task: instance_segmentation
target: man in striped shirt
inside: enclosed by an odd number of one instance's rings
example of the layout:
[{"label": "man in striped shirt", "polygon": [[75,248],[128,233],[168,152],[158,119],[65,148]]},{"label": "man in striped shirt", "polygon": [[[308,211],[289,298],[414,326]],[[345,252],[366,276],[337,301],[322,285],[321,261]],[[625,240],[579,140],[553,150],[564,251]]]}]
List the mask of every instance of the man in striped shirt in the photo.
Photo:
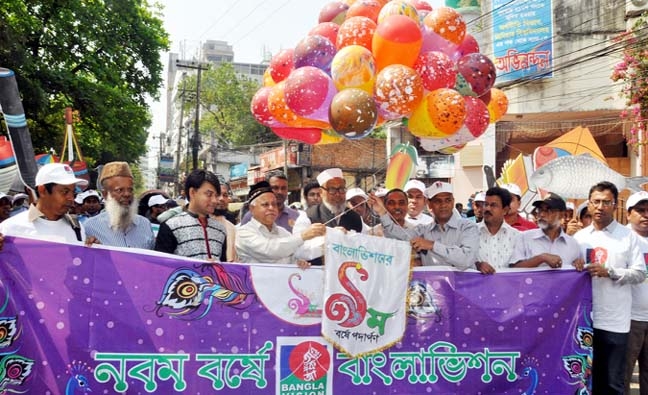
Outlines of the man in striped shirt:
[{"label": "man in striped shirt", "polygon": [[87,235],[96,237],[102,245],[147,249],[152,249],[154,245],[154,236],[148,219],[137,214],[138,203],[134,197],[133,178],[129,165],[125,162],[109,162],[103,168],[98,181],[101,186],[105,200],[105,211],[84,221]]}]

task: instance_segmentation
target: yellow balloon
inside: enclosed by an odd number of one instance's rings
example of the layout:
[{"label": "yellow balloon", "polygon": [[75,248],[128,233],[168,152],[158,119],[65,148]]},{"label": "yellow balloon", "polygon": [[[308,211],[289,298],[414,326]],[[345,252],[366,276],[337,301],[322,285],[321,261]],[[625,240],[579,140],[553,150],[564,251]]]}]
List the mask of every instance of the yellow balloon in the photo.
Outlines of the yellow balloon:
[{"label": "yellow balloon", "polygon": [[321,137],[320,141],[315,145],[321,145],[338,143],[345,139],[334,131],[329,129],[327,130],[322,130]]},{"label": "yellow balloon", "polygon": [[427,93],[411,115],[408,121],[408,128],[413,135],[423,138],[443,138],[449,135],[443,132],[435,127],[434,123],[428,109],[431,94]]}]

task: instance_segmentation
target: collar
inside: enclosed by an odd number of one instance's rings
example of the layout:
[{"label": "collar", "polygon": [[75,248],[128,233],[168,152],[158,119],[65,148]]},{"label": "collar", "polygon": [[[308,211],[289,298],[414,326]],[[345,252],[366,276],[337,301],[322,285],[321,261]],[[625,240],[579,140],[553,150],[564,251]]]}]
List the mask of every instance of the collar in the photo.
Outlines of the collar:
[{"label": "collar", "polygon": [[31,204],[29,207],[28,212],[28,220],[29,222],[33,222],[37,220],[39,218],[46,219],[45,215],[37,208],[35,204]]},{"label": "collar", "polygon": [[494,236],[501,233],[507,233],[511,231],[518,231],[514,229],[514,228],[507,224],[505,220],[503,220],[501,225],[497,232],[494,235],[490,233],[487,226],[484,221],[480,222],[476,224],[480,232],[493,236]]},{"label": "collar", "polygon": [[[453,213],[449,220],[444,224],[443,225],[442,229],[444,229],[448,227],[456,229],[458,229],[462,218],[461,217],[458,213],[454,212]],[[435,221],[434,226],[434,227],[438,227],[441,228],[441,225]]]},{"label": "collar", "polygon": [[[599,231],[604,231],[606,232],[613,233],[616,229],[619,224],[616,220],[613,219],[612,222],[602,229]],[[593,233],[598,230],[596,230],[593,225],[594,224],[590,224],[587,229],[589,228],[589,233]]]},{"label": "collar", "polygon": [[273,233],[277,233],[277,228],[276,221],[272,223],[272,228],[273,229],[269,230],[266,225],[263,224],[258,221],[253,217],[251,217],[249,223],[256,228],[267,232]]}]

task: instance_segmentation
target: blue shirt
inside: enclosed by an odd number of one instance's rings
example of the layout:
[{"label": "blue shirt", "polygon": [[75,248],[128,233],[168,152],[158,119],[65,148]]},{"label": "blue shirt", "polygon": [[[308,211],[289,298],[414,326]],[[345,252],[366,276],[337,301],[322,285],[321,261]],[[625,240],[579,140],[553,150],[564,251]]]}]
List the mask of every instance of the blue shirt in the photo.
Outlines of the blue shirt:
[{"label": "blue shirt", "polygon": [[149,249],[153,249],[155,241],[151,226],[150,221],[143,216],[137,215],[133,218],[133,222],[126,231],[112,229],[110,225],[108,213],[104,211],[98,215],[87,219],[84,223],[87,236],[93,236],[97,238],[101,244],[110,246]]}]

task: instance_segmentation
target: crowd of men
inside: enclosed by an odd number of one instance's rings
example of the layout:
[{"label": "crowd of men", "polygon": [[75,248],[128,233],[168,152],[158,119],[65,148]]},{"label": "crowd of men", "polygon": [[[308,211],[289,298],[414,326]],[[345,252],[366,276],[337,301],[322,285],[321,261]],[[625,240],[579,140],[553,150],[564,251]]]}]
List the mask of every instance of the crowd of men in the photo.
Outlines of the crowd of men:
[{"label": "crowd of men", "polygon": [[648,251],[648,191],[631,194],[626,204],[628,226],[623,226],[613,218],[619,197],[617,187],[606,180],[590,187],[588,200],[577,208],[552,192],[533,203],[533,221],[520,214],[522,192],[514,183],[498,186],[475,194],[465,214],[456,207],[452,184],[438,181],[427,186],[419,180],[411,180],[401,189],[366,191],[356,187],[348,188],[342,170],[335,168],[325,170],[303,188],[303,211],[287,206],[288,180],[284,174],[272,173],[266,180],[251,186],[245,205],[247,209],[238,225],[229,211],[230,190],[214,173],[196,169],[187,176],[184,187],[186,201],[174,208],[175,202],[158,193],[147,198],[145,215],[138,214],[139,203],[135,197],[133,175],[127,162],[112,162],[104,166],[98,179],[99,191],[91,190],[75,193],[88,182],[76,177],[69,165],[54,163],[43,166],[37,173],[34,199],[27,205],[27,194],[0,195],[0,232],[5,236],[35,237],[47,240],[155,250],[191,258],[226,262],[295,264],[304,269],[324,263],[326,229],[331,228],[408,241],[412,249],[411,266],[450,266],[460,270],[474,269],[487,276],[512,268],[533,268],[586,270],[592,278],[594,343],[593,394],[627,394],[634,364],[639,358],[642,393],[648,393],[648,347],[643,346],[648,338],[648,286],[645,282]]}]

